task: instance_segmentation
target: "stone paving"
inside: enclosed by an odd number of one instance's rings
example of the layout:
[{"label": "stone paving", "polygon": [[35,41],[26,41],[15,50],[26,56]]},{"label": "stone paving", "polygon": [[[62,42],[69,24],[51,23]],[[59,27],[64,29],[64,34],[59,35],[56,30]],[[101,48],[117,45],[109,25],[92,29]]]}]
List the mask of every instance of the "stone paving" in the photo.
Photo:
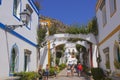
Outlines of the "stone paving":
[{"label": "stone paving", "polygon": [[78,77],[76,72],[74,76],[71,76],[67,77],[66,73],[66,69],[64,69],[64,70],[60,72],[57,76],[57,77],[47,79],[50,80],[90,80],[86,78],[81,76],[82,77]]}]

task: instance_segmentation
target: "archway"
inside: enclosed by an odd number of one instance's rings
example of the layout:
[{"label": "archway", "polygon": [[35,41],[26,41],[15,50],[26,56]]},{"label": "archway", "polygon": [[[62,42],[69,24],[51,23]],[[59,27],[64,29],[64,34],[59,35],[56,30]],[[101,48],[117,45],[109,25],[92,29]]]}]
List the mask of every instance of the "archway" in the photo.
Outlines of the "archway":
[{"label": "archway", "polygon": [[56,46],[64,43],[65,44],[69,42],[69,41],[66,40],[71,39],[77,39],[79,40],[73,43],[78,44],[79,44],[85,47],[87,51],[87,52],[89,55],[88,54],[89,59],[90,67],[97,67],[97,62],[95,57],[97,57],[94,55],[97,55],[98,51],[96,47],[97,46],[97,42],[95,36],[94,35],[90,33],[91,34],[55,34],[51,36],[50,35],[47,39],[46,37],[46,42],[47,40],[54,41],[55,44],[56,42]]},{"label": "archway", "polygon": [[[96,59],[94,60],[93,61],[94,57],[97,57],[95,56],[96,54],[97,56],[97,48],[94,48],[97,46],[97,42],[94,35],[92,34],[55,34],[53,35],[45,38],[47,39],[42,43],[47,43],[45,42],[50,41],[50,47],[51,45],[50,50],[51,50],[55,49],[52,47],[52,45],[54,42],[56,47],[57,46],[61,44],[65,44],[69,42],[70,41],[66,41],[71,38],[72,38],[76,39],[75,38],[81,39],[80,40],[73,43],[78,44],[79,44],[85,47],[87,52],[88,52],[89,56],[88,54],[89,60],[89,64],[90,62],[89,66],[92,67],[97,67],[97,63]],[[95,64],[95,65],[92,64],[96,63]],[[94,54],[95,54],[94,56],[93,54]]]}]

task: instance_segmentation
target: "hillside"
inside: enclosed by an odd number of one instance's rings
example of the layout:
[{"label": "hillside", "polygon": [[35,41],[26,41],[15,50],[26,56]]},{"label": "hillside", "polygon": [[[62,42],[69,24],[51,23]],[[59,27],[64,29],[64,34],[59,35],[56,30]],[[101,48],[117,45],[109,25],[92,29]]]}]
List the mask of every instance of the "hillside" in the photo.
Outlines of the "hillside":
[{"label": "hillside", "polygon": [[64,23],[60,21],[56,19],[55,19],[45,16],[41,15],[40,18],[40,20],[50,20],[51,23],[51,27],[50,31],[53,31],[49,34],[53,35],[51,34],[58,33],[65,33],[65,32],[68,27],[67,25],[63,24]]}]

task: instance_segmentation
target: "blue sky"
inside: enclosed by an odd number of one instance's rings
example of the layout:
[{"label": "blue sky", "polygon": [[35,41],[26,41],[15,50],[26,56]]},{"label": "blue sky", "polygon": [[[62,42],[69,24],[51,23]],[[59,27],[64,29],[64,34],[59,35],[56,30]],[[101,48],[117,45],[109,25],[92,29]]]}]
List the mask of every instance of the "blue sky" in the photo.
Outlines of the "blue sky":
[{"label": "blue sky", "polygon": [[56,19],[63,22],[63,23],[68,25],[73,24],[77,24],[75,23],[80,24],[87,24],[89,21],[90,20],[95,16],[95,8],[97,0],[39,0],[42,7],[41,11],[40,9],[40,14],[46,16]]}]

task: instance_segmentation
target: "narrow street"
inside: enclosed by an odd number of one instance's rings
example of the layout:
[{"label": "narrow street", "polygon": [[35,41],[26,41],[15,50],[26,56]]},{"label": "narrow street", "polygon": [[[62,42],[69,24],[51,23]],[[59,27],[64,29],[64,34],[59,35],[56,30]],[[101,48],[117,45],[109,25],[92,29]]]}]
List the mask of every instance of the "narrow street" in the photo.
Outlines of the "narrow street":
[{"label": "narrow street", "polygon": [[48,79],[51,80],[90,80],[87,78],[82,76],[80,77],[77,76],[77,73],[74,74],[74,76],[71,76],[67,77],[66,72],[67,72],[65,68],[64,70],[60,72],[57,76],[58,77],[50,78]]}]

